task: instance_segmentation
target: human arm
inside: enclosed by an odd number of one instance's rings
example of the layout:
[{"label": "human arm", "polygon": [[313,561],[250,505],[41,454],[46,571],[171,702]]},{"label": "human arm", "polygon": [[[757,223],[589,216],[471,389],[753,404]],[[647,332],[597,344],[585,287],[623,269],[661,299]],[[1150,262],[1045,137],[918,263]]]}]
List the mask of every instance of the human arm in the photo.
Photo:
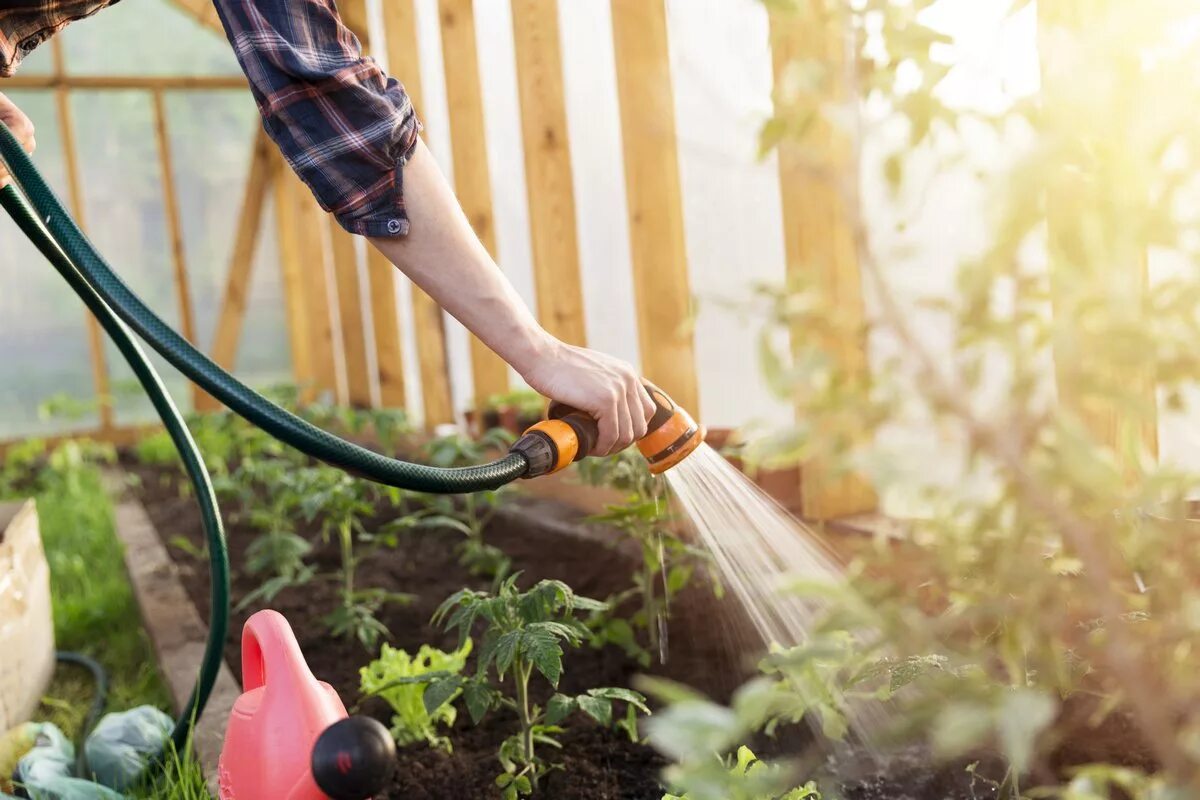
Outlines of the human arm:
[{"label": "human arm", "polygon": [[290,165],[313,192],[320,204],[348,231],[366,236],[382,253],[544,395],[592,414],[600,426],[595,454],[615,453],[643,435],[654,406],[633,369],[618,359],[563,343],[548,334],[538,323],[473,232],[449,186],[419,138],[415,113],[403,87],[362,54],[357,38],[345,28],[331,0],[311,0],[300,4],[286,0],[213,0],[259,107],[265,128]]},{"label": "human arm", "polygon": [[371,244],[520,374],[530,386],[546,396],[588,412],[599,421],[600,435],[595,452],[603,455],[620,450],[646,434],[646,423],[655,409],[636,372],[628,363],[593,350],[571,346],[552,337],[540,326],[476,236],[436,162],[424,145],[419,142],[403,173],[411,228],[407,236],[370,239]]},{"label": "human arm", "polygon": [[[0,122],[6,125],[28,153],[33,153],[36,147],[35,132],[34,127],[30,119],[8,98],[0,92]],[[0,188],[7,186],[11,180],[2,164],[0,164]]]}]

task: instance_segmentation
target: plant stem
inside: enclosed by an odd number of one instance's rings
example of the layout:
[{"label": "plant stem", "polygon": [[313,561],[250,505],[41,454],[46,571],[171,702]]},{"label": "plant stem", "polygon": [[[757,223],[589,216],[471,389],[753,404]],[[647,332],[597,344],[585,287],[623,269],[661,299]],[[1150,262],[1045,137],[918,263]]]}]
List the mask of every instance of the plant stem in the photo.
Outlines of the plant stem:
[{"label": "plant stem", "polygon": [[655,574],[647,565],[644,559],[641,575],[643,602],[643,612],[645,619],[651,651],[656,654],[662,661],[662,654],[660,645],[659,624],[654,582]]},{"label": "plant stem", "polygon": [[528,685],[532,672],[532,666],[525,663],[523,658],[517,658],[516,663],[515,674],[518,703],[517,708],[521,726],[523,756],[526,766],[531,768],[531,780],[536,789],[538,773],[536,769],[532,769],[535,757],[532,724],[530,713],[528,690]]},{"label": "plant stem", "polygon": [[354,592],[353,537],[351,527],[348,523],[344,523],[339,526],[339,536],[340,540],[343,578],[343,604],[347,607],[351,606]]}]

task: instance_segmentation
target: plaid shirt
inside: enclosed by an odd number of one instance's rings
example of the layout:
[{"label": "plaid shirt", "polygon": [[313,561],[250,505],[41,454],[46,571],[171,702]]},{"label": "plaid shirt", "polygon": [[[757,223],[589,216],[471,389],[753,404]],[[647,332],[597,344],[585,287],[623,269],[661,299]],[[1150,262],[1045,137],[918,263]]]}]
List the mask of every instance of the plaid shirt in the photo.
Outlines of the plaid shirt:
[{"label": "plaid shirt", "polygon": [[[407,235],[409,225],[402,192],[402,169],[416,146],[420,125],[403,85],[386,75],[374,60],[363,56],[358,39],[343,25],[333,0],[213,0],[259,108],[264,127],[294,171],[307,184],[323,208],[334,215],[346,230],[372,238]],[[4,0],[0,13],[0,76],[11,74],[23,56],[71,21],[89,15],[117,0]]]}]

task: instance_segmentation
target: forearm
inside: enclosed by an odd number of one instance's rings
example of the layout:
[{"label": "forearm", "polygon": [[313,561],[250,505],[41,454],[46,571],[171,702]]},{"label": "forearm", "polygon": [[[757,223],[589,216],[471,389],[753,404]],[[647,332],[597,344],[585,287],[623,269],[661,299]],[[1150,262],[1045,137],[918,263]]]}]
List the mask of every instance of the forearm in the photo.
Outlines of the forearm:
[{"label": "forearm", "polygon": [[369,239],[374,246],[439,304],[524,376],[556,343],[538,323],[475,234],[432,155],[421,143],[403,170],[403,180],[410,230],[407,236]]}]

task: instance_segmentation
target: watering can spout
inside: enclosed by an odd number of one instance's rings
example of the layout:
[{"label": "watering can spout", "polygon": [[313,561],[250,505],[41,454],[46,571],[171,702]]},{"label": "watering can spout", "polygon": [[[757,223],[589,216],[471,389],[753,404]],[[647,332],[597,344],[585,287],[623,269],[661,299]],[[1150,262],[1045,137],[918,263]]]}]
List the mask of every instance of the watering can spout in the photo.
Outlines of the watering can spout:
[{"label": "watering can spout", "polygon": [[219,800],[247,800],[263,798],[294,800],[365,800],[386,786],[395,763],[394,745],[385,728],[373,719],[349,716],[333,687],[313,677],[289,623],[280,613],[265,609],[252,616],[244,626],[242,644],[243,694],[234,702],[218,766]]}]

